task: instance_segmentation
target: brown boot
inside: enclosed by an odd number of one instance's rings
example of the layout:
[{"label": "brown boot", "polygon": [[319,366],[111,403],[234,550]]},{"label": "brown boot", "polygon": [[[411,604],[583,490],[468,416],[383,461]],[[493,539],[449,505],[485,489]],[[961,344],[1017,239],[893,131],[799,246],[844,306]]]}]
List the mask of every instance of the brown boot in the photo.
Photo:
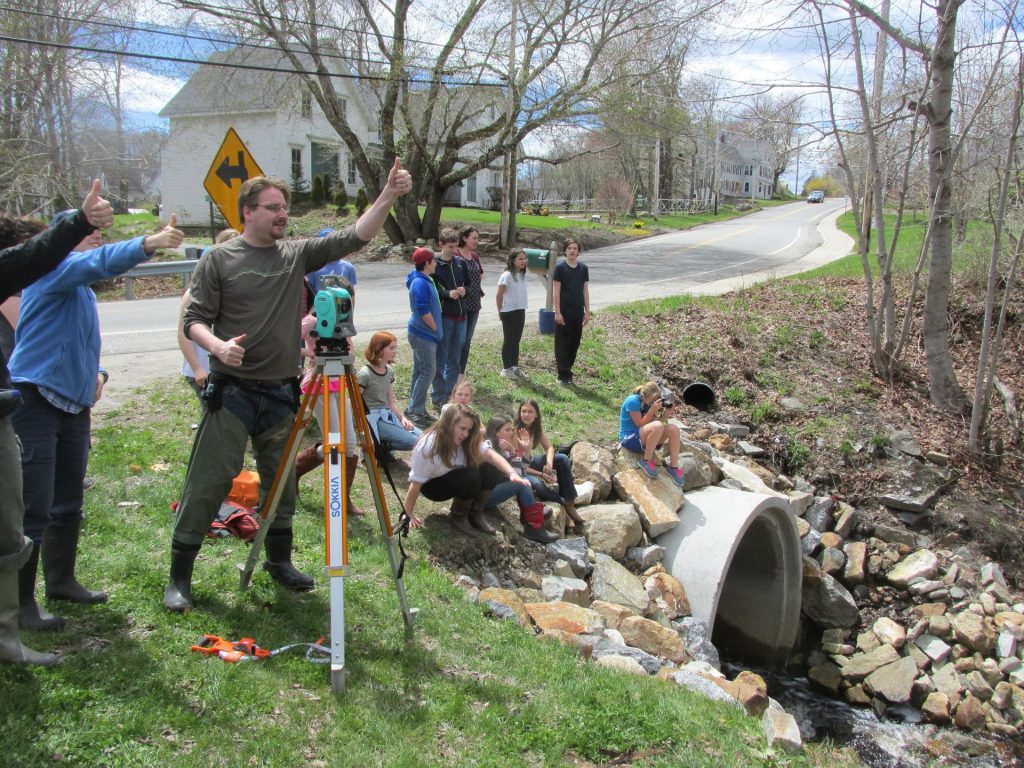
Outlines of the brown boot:
[{"label": "brown boot", "polygon": [[465,534],[472,536],[476,536],[476,531],[470,523],[468,519],[471,504],[471,500],[465,499],[453,498],[451,505],[450,520],[456,529]]},{"label": "brown boot", "polygon": [[481,491],[473,501],[468,514],[469,521],[474,528],[487,535],[495,535],[497,532],[486,520],[483,516],[485,506],[490,497],[491,493],[490,489]]},{"label": "brown boot", "polygon": [[313,445],[303,450],[296,456],[295,467],[296,488],[298,484],[301,477],[318,467],[322,466],[324,459],[319,453],[321,443],[318,442]]},{"label": "brown boot", "polygon": [[573,532],[578,535],[584,535],[584,530],[585,522],[576,509],[574,501],[563,501],[562,504],[568,517],[573,523]]},{"label": "brown boot", "polygon": [[351,489],[356,473],[359,460],[357,456],[350,456],[346,458],[346,485],[348,510],[350,515],[362,516],[366,515],[365,511],[355,505],[351,497]]}]

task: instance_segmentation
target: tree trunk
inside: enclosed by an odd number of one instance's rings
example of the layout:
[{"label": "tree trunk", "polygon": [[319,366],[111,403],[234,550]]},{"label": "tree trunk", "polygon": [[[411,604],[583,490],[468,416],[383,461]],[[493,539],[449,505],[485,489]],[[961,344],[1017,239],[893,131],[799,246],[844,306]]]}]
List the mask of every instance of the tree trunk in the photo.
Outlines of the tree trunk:
[{"label": "tree trunk", "polygon": [[950,123],[956,54],[954,49],[957,14],[962,0],[941,0],[938,5],[938,27],[930,77],[931,97],[927,114],[929,119],[929,196],[932,202],[931,260],[927,285],[927,297],[924,313],[924,343],[929,375],[929,390],[932,404],[962,413],[968,412],[970,403],[959,383],[953,369],[949,335],[948,309],[951,285],[953,238],[952,190],[950,176],[952,157]]}]

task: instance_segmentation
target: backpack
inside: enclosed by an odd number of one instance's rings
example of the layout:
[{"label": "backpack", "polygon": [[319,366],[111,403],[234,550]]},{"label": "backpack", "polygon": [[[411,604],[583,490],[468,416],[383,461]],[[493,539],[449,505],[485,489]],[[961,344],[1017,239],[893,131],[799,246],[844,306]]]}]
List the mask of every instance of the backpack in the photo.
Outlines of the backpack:
[{"label": "backpack", "polygon": [[[260,528],[260,519],[254,510],[231,501],[225,501],[221,505],[217,515],[211,524],[207,535],[214,538],[234,535],[247,542],[253,542]],[[179,502],[175,501],[169,506],[173,512],[177,511]]]},{"label": "backpack", "polygon": [[233,535],[247,542],[252,542],[258,533],[260,526],[260,520],[254,510],[231,501],[225,501],[221,505],[216,518],[212,522],[208,535],[212,537],[221,537]]}]

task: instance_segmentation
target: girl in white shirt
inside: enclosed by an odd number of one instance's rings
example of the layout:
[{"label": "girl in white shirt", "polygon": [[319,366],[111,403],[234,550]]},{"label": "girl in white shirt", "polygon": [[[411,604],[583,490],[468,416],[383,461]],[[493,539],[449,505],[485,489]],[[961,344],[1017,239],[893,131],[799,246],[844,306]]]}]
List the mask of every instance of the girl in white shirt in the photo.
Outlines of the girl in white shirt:
[{"label": "girl in white shirt", "polygon": [[519,475],[498,451],[491,450],[489,443],[482,441],[480,416],[467,405],[453,403],[443,410],[438,421],[424,433],[413,449],[408,489],[403,507],[409,518],[411,527],[418,528],[424,523],[414,512],[416,502],[421,494],[433,501],[452,500],[450,517],[454,526],[465,534],[473,535],[477,530],[490,535],[497,533],[482,516],[495,482],[494,476],[484,481],[480,471],[481,463],[486,462],[500,471],[497,481],[506,478],[510,481],[529,485],[529,481]]},{"label": "girl in white shirt", "polygon": [[503,330],[502,361],[503,369],[500,375],[507,378],[520,378],[524,376],[519,366],[519,347],[524,328],[527,305],[527,255],[520,249],[515,249],[509,254],[506,269],[499,278],[496,296],[496,301]]}]

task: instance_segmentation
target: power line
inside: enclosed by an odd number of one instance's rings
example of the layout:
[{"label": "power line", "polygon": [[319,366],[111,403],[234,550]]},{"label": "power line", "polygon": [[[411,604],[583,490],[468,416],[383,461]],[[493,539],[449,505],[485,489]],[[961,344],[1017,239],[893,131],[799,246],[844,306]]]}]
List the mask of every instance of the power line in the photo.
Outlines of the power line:
[{"label": "power line", "polygon": [[[209,60],[203,61],[181,57],[125,51],[72,44],[37,40],[4,35],[0,35],[0,41],[60,49],[148,60],[251,71],[261,71],[288,74],[318,76],[322,73],[313,70],[273,67],[254,64],[241,64]],[[457,86],[503,88],[505,84],[476,81],[443,80],[408,77],[402,81],[413,84],[438,84],[448,86]],[[328,77],[366,81],[388,82],[391,78],[377,75],[360,75],[328,72]]]},{"label": "power line", "polygon": [[[74,22],[84,25],[89,25],[145,34],[160,35],[188,40],[227,44],[234,46],[274,51],[281,50],[288,52],[305,53],[300,49],[282,48],[272,45],[264,45],[245,41],[225,35],[213,36],[206,36],[177,31],[168,31],[155,27],[130,25],[102,19],[75,17],[21,9],[8,6],[0,5],[0,11],[7,11],[25,16],[30,16]],[[320,56],[329,59],[337,59],[374,64],[388,64],[386,60],[355,57],[342,54],[325,53]]]}]

